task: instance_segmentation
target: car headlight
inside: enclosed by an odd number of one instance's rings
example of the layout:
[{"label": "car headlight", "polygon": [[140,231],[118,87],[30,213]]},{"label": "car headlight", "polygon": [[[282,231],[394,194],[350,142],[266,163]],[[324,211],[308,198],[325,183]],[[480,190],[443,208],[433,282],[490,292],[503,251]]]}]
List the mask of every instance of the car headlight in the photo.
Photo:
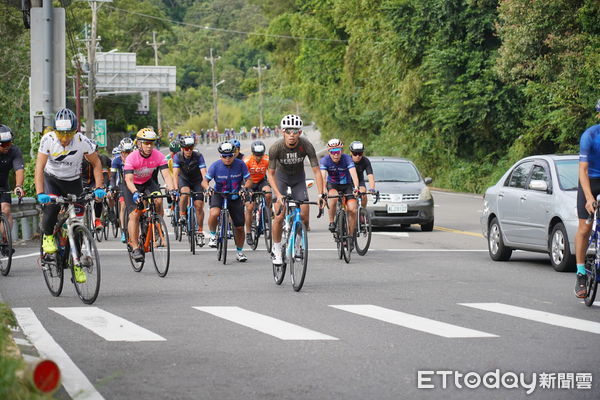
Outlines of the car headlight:
[{"label": "car headlight", "polygon": [[424,187],[421,191],[419,196],[419,200],[431,200],[432,198],[431,192],[430,191],[428,187]]}]

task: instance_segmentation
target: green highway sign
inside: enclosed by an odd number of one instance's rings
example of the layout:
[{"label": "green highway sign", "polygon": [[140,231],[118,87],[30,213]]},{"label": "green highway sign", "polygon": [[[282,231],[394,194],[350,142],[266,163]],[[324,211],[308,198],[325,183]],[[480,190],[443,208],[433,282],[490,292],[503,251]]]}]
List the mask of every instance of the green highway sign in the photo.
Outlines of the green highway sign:
[{"label": "green highway sign", "polygon": [[95,120],[94,129],[94,138],[96,141],[99,147],[106,147],[107,145],[107,126],[105,118],[100,120]]}]

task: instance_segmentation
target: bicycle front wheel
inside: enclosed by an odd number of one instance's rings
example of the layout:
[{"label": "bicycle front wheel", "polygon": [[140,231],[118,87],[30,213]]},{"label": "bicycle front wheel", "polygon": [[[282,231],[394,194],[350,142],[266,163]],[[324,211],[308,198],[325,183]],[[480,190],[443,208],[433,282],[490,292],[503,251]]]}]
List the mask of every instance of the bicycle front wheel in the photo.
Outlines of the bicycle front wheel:
[{"label": "bicycle front wheel", "polygon": [[351,247],[354,241],[354,237],[349,234],[348,219],[346,212],[342,213],[342,238],[343,254],[343,258],[346,263],[349,263],[351,258]]},{"label": "bicycle front wheel", "polygon": [[12,262],[13,252],[12,239],[10,225],[5,215],[0,215],[0,233],[2,233],[2,239],[0,242],[0,250],[2,254],[5,258],[0,259],[0,272],[3,276],[7,276],[9,274]]},{"label": "bicycle front wheel", "polygon": [[114,215],[111,224],[113,236],[115,238],[119,237],[118,236],[120,225],[120,217],[119,202],[118,197],[115,201],[115,205],[112,210],[112,211]]},{"label": "bicycle front wheel", "polygon": [[151,250],[154,264],[157,274],[161,277],[165,277],[168,271],[170,260],[170,246],[167,226],[163,219],[160,215],[157,214],[153,216],[153,221],[151,225]]},{"label": "bicycle front wheel", "polygon": [[284,279],[286,270],[286,253],[287,251],[286,240],[282,240],[282,264],[280,265],[273,264],[272,267],[274,280],[277,285],[281,285]]},{"label": "bicycle front wheel", "polygon": [[[63,288],[64,278],[64,263],[63,259],[58,252],[53,255],[46,255],[45,259],[40,240],[40,261],[42,268],[44,279],[49,290],[52,296],[56,297],[60,296]],[[56,244],[58,248],[58,242]]]},{"label": "bicycle front wheel", "polygon": [[304,282],[307,268],[308,256],[308,245],[306,229],[302,221],[295,224],[294,232],[292,232],[291,241],[289,241],[291,247],[289,257],[290,272],[293,290],[297,292],[301,290]]},{"label": "bicycle front wheel", "polygon": [[[134,259],[132,255],[132,248],[130,242],[128,227],[129,223],[129,214],[126,209],[125,216],[125,224],[124,231],[126,236],[126,240],[129,259],[133,270],[136,272],[140,272],[144,267],[145,259],[139,262]],[[144,241],[140,239],[147,228],[144,224],[140,224],[139,227],[140,233],[139,231],[139,236],[137,240],[140,249],[144,250]]]},{"label": "bicycle front wheel", "polygon": [[188,232],[188,239],[190,247],[190,250],[194,256],[196,253],[196,231],[197,233],[196,220],[195,209],[190,210],[192,211],[188,210],[188,222],[187,226]]},{"label": "bicycle front wheel", "polygon": [[221,221],[222,225],[221,232],[221,242],[222,240],[221,249],[221,255],[223,264],[225,265],[227,260],[227,253],[229,233],[230,225],[229,214],[227,210],[224,210],[221,215]]},{"label": "bicycle front wheel", "polygon": [[587,294],[584,299],[584,303],[589,307],[593,305],[596,296],[598,284],[598,271],[596,265],[596,257],[592,256],[587,256],[585,265],[586,271],[586,276],[587,280],[586,282]]},{"label": "bicycle front wheel", "polygon": [[263,228],[262,233],[264,237],[267,252],[270,253],[272,250],[272,244],[271,213],[268,207],[262,207],[262,224]]},{"label": "bicycle front wheel", "polygon": [[369,214],[366,208],[361,207],[359,212],[357,216],[358,220],[355,241],[356,252],[363,257],[367,252],[370,245],[372,233],[372,228],[370,219]]},{"label": "bicycle front wheel", "polygon": [[344,234],[342,230],[342,219],[344,215],[342,211],[338,210],[335,216],[335,224],[336,230],[335,228],[334,238],[336,242],[338,258],[342,259],[344,255],[343,236]]},{"label": "bicycle front wheel", "polygon": [[76,292],[81,300],[86,304],[93,304],[98,295],[100,286],[101,272],[99,256],[94,238],[88,230],[82,225],[75,225],[73,228],[73,240],[76,247],[74,250],[79,261],[78,266],[73,258],[73,254],[69,253],[69,267],[70,267]]},{"label": "bicycle front wheel", "polygon": [[256,250],[260,236],[259,230],[260,228],[260,220],[259,215],[260,211],[260,207],[255,203],[251,218],[252,218],[251,228],[250,232],[252,239],[251,249]]}]

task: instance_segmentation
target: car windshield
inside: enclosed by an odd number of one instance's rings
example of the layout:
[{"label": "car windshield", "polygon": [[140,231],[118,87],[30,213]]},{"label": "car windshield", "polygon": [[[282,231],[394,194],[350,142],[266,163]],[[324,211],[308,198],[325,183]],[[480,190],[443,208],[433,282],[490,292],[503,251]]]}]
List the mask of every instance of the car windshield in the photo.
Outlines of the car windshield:
[{"label": "car windshield", "polygon": [[420,177],[415,167],[411,163],[405,162],[371,162],[376,182],[416,182],[420,181]]},{"label": "car windshield", "polygon": [[568,160],[559,160],[555,161],[559,183],[561,189],[566,191],[567,190],[577,190],[578,183],[579,163],[578,159],[570,159]]}]

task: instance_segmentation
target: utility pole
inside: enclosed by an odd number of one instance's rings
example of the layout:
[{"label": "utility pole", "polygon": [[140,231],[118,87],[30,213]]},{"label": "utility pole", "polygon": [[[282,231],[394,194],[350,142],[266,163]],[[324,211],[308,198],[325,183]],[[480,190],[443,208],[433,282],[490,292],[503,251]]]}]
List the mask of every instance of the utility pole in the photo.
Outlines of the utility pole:
[{"label": "utility pole", "polygon": [[43,83],[42,91],[43,105],[43,115],[44,119],[43,126],[53,125],[54,97],[53,74],[54,54],[53,56],[54,26],[54,18],[52,1],[47,0],[42,3],[43,11],[43,17],[45,26],[44,45]]},{"label": "utility pole", "polygon": [[215,127],[214,129],[218,131],[218,117],[217,94],[217,86],[215,74],[215,62],[222,57],[213,57],[213,50],[214,49],[210,48],[210,57],[205,57],[205,59],[211,63],[212,77],[212,87],[213,97],[214,119],[214,123]]},{"label": "utility pole", "polygon": [[261,61],[259,58],[258,62],[257,67],[253,67],[253,69],[257,70],[258,74],[259,97],[259,133],[262,138],[263,128],[263,101],[262,90],[261,71],[267,69],[267,66],[261,66]]},{"label": "utility pole", "polygon": [[95,57],[97,41],[97,17],[98,5],[96,1],[91,1],[89,2],[92,12],[92,18],[91,33],[88,50],[88,62],[89,66],[88,77],[88,90],[87,109],[86,132],[88,137],[94,138],[95,134],[94,129],[95,114],[94,110],[95,96],[95,64],[96,62]]},{"label": "utility pole", "polygon": [[[161,106],[161,93],[157,90],[157,128],[159,135],[162,133],[162,129]],[[155,62],[155,66],[158,66],[158,49],[160,46],[165,44],[165,40],[158,43],[156,41],[156,33],[157,32],[153,31],[153,42],[146,42],[146,44],[152,46],[154,50]]]}]

